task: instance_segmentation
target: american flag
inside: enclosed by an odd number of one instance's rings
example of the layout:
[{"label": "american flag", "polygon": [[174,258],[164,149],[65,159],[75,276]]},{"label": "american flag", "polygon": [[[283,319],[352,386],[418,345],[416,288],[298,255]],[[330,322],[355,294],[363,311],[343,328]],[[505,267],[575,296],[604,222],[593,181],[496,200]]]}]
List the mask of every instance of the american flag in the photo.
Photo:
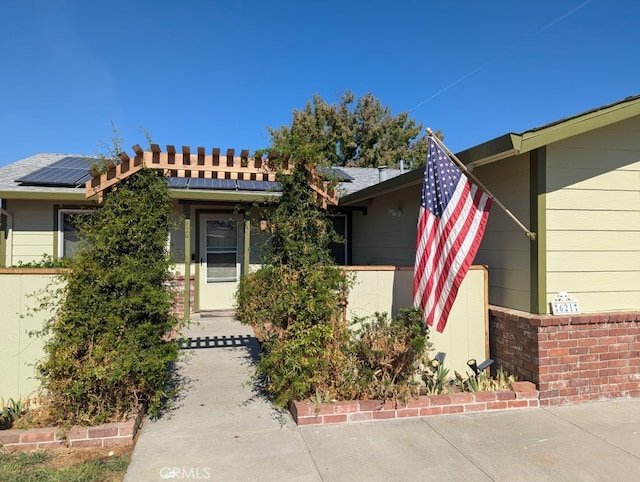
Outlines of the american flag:
[{"label": "american flag", "polygon": [[437,332],[443,332],[451,308],[459,288],[475,256],[483,236],[492,200],[487,194],[469,180],[452,161],[435,140],[429,137],[429,142],[418,222],[417,232],[413,295],[415,306],[423,309],[423,321],[430,326],[435,325]]}]

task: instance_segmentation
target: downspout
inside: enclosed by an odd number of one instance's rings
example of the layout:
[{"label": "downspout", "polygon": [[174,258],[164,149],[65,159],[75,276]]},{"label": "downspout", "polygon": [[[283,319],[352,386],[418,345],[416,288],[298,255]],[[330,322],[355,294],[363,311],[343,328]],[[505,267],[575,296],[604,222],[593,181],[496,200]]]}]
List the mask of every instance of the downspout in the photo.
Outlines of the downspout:
[{"label": "downspout", "polygon": [[5,264],[8,266],[6,267],[13,265],[12,252],[13,222],[13,218],[12,214],[5,209],[0,206],[0,214],[4,215],[7,219],[7,227],[6,225],[7,237]]}]

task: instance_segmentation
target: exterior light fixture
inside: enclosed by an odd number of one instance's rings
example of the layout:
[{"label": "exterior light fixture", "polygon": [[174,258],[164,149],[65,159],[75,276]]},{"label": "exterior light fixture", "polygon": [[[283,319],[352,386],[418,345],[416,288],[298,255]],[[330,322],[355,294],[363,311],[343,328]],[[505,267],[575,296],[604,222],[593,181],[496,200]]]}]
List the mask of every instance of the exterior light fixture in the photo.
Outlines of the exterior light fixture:
[{"label": "exterior light fixture", "polygon": [[388,211],[393,217],[400,217],[402,214],[402,212],[401,208],[397,207],[399,208],[389,208]]}]

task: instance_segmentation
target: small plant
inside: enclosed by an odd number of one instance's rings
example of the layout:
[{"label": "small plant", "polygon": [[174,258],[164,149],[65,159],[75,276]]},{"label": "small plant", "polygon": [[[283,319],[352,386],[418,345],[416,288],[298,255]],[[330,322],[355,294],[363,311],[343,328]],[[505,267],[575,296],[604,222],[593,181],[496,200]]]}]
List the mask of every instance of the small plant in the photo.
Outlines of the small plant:
[{"label": "small plant", "polygon": [[16,400],[9,398],[6,402],[2,399],[0,399],[0,427],[6,428],[10,428],[13,424],[16,421],[27,411],[28,401]]},{"label": "small plant", "polygon": [[422,377],[424,383],[425,383],[427,394],[432,395],[444,393],[448,390],[451,385],[449,378],[449,374],[450,370],[444,367],[444,365],[434,359],[429,362],[427,371],[423,372]]},{"label": "small plant", "polygon": [[466,378],[462,376],[459,372],[455,371],[455,378],[454,383],[459,387],[461,391],[471,392],[484,391],[492,391],[507,390],[511,388],[511,383],[516,381],[518,379],[513,375],[509,375],[500,367],[495,378],[489,377],[483,370],[477,374],[467,374]]},{"label": "small plant", "polygon": [[15,267],[22,268],[69,268],[71,264],[71,260],[67,257],[55,258],[48,254],[44,253],[42,256],[42,259],[25,263],[19,260]]}]

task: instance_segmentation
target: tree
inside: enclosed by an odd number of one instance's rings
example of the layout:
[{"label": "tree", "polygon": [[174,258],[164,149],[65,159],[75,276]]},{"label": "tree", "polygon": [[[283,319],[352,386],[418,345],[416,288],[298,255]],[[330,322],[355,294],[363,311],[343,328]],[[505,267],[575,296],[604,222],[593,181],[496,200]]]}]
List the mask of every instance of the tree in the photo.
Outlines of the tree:
[{"label": "tree", "polygon": [[41,333],[46,336],[44,347],[45,357],[37,366],[52,417],[65,424],[88,424],[119,420],[138,409],[140,404],[147,404],[151,415],[156,414],[166,398],[176,391],[170,365],[178,359],[178,342],[162,340],[176,326],[177,320],[171,313],[174,295],[167,288],[170,283],[170,263],[166,242],[172,222],[171,202],[166,180],[151,169],[146,168],[119,182],[107,196],[103,206],[77,221],[84,241],[81,249],[71,262],[71,270],[63,276],[66,283],[56,315],[46,323]]},{"label": "tree", "polygon": [[278,129],[268,128],[271,138],[270,150],[280,154],[291,154],[294,158],[303,159],[317,166],[377,167],[382,165],[391,166],[403,159],[408,165],[418,166],[424,164],[426,156],[426,135],[421,135],[422,125],[409,118],[407,111],[394,117],[388,107],[382,106],[379,100],[369,93],[357,100],[351,91],[346,91],[338,104],[327,104],[317,93],[302,110],[294,110],[291,127],[283,126]]}]

